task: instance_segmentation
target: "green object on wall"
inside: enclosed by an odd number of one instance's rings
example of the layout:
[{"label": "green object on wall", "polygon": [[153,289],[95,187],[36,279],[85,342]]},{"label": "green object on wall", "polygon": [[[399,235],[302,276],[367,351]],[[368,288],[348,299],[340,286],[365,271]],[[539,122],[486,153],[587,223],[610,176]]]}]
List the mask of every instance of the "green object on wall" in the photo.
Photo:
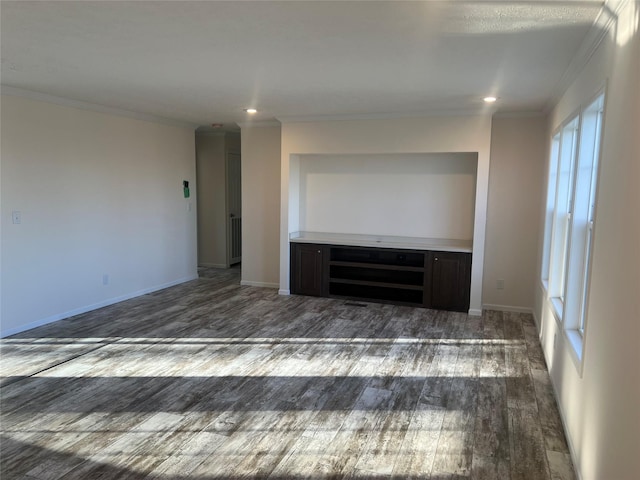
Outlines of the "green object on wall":
[{"label": "green object on wall", "polygon": [[184,198],[189,198],[190,196],[190,191],[188,187],[187,188],[183,188],[184,194]]},{"label": "green object on wall", "polygon": [[189,182],[185,180],[183,182],[183,188],[184,198],[188,198],[190,197]]}]

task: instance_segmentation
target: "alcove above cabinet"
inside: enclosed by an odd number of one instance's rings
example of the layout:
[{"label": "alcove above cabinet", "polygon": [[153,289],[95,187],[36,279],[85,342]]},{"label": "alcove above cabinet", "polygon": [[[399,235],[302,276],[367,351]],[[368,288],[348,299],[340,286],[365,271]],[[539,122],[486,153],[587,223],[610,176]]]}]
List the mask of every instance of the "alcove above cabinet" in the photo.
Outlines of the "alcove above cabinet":
[{"label": "alcove above cabinet", "polygon": [[461,252],[385,248],[364,246],[303,243],[291,242],[291,266],[290,277],[291,293],[306,295],[363,300],[467,312],[469,308],[471,253]]}]

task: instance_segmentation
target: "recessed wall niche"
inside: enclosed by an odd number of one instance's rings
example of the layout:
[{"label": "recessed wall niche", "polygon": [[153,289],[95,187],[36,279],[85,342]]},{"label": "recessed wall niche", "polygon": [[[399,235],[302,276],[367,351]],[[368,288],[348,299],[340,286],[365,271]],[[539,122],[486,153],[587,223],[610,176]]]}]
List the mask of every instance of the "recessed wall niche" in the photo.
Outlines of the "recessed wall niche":
[{"label": "recessed wall niche", "polygon": [[290,183],[290,223],[291,231],[321,232],[430,238],[442,238],[472,241],[475,212],[478,154],[464,153],[373,154],[309,154],[292,156]]}]

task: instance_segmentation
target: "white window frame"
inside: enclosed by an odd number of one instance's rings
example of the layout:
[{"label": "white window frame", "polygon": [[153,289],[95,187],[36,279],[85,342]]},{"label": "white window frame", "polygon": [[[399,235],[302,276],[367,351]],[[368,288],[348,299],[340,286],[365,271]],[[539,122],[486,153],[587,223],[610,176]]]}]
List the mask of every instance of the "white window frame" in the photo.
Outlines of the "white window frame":
[{"label": "white window frame", "polygon": [[582,344],[584,340],[589,292],[590,274],[595,225],[595,211],[601,144],[604,109],[604,96],[600,95],[581,112],[581,119],[582,128],[576,173],[574,197],[576,205],[576,210],[572,226],[576,232],[571,240],[573,251],[569,252],[570,276],[571,294],[572,300],[565,321],[565,328],[571,336],[576,336],[574,343],[578,342],[579,356],[581,356]]},{"label": "white window frame", "polygon": [[566,292],[566,283],[567,261],[570,246],[572,206],[574,186],[574,169],[577,159],[577,151],[580,123],[580,116],[578,112],[562,125],[560,132],[560,137],[558,161],[555,190],[555,201],[553,217],[550,255],[548,293],[555,314],[562,324],[564,314],[564,300]]},{"label": "white window frame", "polygon": [[555,207],[556,194],[557,172],[559,158],[561,134],[559,130],[554,133],[551,141],[551,145],[549,157],[550,157],[547,182],[547,195],[545,215],[544,232],[542,260],[541,279],[543,287],[547,292],[548,288],[549,277],[552,231]]},{"label": "white window frame", "polygon": [[585,338],[586,334],[592,257],[596,224],[596,199],[601,157],[605,101],[604,87],[586,106],[570,116],[554,133],[551,143],[545,223],[541,277],[546,296],[558,323],[568,340],[576,365],[581,374]]}]

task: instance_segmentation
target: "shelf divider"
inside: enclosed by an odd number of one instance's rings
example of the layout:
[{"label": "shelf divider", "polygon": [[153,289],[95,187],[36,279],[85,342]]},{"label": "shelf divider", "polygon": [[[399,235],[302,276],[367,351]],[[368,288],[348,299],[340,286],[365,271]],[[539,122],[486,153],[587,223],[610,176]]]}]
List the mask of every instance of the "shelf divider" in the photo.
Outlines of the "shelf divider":
[{"label": "shelf divider", "polygon": [[382,264],[366,262],[342,261],[331,260],[329,263],[330,266],[341,266],[363,268],[368,268],[384,270],[407,271],[420,272],[424,272],[426,268],[422,267],[404,265],[400,265]]},{"label": "shelf divider", "polygon": [[377,287],[390,288],[400,289],[405,290],[411,290],[422,291],[425,287],[422,285],[417,285],[403,284],[391,283],[372,281],[358,280],[337,278],[329,278],[330,283],[335,283],[357,285]]}]

